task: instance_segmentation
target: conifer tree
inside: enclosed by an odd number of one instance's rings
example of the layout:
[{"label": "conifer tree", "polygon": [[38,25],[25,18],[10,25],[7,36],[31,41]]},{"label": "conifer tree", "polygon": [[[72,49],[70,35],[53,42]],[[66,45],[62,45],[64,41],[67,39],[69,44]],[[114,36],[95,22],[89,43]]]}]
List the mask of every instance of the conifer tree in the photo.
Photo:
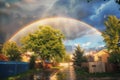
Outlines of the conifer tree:
[{"label": "conifer tree", "polygon": [[82,61],[83,62],[87,62],[87,60],[85,56],[83,55],[84,53],[84,49],[83,51],[79,45],[76,47],[74,54],[73,52],[73,61],[74,65],[79,66],[81,66]]}]

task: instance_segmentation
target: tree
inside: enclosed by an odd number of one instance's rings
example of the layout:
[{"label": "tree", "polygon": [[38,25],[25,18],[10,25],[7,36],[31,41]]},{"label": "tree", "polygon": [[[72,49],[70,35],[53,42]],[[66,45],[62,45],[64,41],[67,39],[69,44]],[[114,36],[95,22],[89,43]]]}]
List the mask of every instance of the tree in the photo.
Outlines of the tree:
[{"label": "tree", "polygon": [[0,53],[2,53],[2,47],[3,47],[2,43],[0,43]]},{"label": "tree", "polygon": [[35,31],[34,33],[30,33],[30,34],[22,38],[21,43],[22,41],[22,48],[26,51],[30,50],[31,51],[35,52],[35,53],[40,55],[42,61],[44,62],[46,60],[50,60],[48,61],[53,60],[55,61],[56,57],[63,58],[65,54],[65,48],[62,42],[63,38],[64,40],[64,35],[58,30],[56,30],[49,26],[41,26],[40,25],[39,30]]},{"label": "tree", "polygon": [[66,54],[64,58],[64,62],[70,62],[71,60],[70,54]]},{"label": "tree", "polygon": [[110,54],[109,61],[113,63],[114,62],[115,62],[119,63],[120,61],[120,57],[116,58],[114,58],[115,56],[120,54],[120,47],[117,45],[119,41],[120,37],[120,20],[114,16],[109,16],[107,21],[105,21],[106,30],[102,33],[102,35],[104,38],[104,40],[106,44],[106,46]]},{"label": "tree", "polygon": [[73,55],[73,59],[74,65],[79,66],[81,66],[82,61],[83,62],[87,62],[87,60],[85,56],[83,55],[84,53],[84,49],[83,51],[79,45],[78,45],[75,50],[74,54]]},{"label": "tree", "polygon": [[111,53],[109,58],[108,59],[109,62],[112,63],[116,64],[120,63],[120,54],[116,53]]},{"label": "tree", "polygon": [[19,48],[15,42],[10,41],[6,42],[3,46],[2,51],[2,53],[9,57],[10,60],[13,61],[20,61],[21,59],[21,53]]},{"label": "tree", "polygon": [[36,68],[35,67],[35,64],[36,56],[34,55],[33,54],[30,58],[29,64],[29,68],[32,69]]}]

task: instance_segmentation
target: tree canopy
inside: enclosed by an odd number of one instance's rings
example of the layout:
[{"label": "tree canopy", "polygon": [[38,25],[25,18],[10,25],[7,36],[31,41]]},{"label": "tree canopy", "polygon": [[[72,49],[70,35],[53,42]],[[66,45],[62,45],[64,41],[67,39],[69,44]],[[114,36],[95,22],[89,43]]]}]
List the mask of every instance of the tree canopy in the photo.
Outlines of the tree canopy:
[{"label": "tree canopy", "polygon": [[20,53],[21,55],[20,49],[15,42],[11,41],[9,41],[4,44],[2,49],[2,53],[9,57],[10,60],[13,61],[20,61],[21,60],[21,56]]},{"label": "tree canopy", "polygon": [[39,30],[35,31],[34,33],[30,33],[30,34],[22,38],[21,43],[22,41],[22,48],[26,51],[32,51],[36,53],[37,54],[39,54],[42,60],[54,60],[56,57],[63,58],[65,54],[65,48],[63,43],[64,35],[58,30],[51,28],[53,27],[47,26],[41,26],[40,25]]},{"label": "tree canopy", "polygon": [[104,36],[104,41],[106,42],[106,46],[108,49],[110,51],[119,53],[120,49],[120,47],[117,45],[119,41],[120,37],[120,21],[117,17],[113,16],[109,16],[107,20],[108,21],[105,21],[106,30],[102,33],[103,38]]},{"label": "tree canopy", "polygon": [[[108,21],[105,21],[106,30],[102,33],[102,35],[104,38],[104,40],[106,44],[106,46],[110,54],[109,61],[113,63],[115,63],[120,62],[120,56],[119,58],[120,54],[119,56],[120,52],[120,46],[118,46],[118,44],[120,40],[120,20],[115,16],[109,16],[107,20]],[[117,56],[119,57],[114,57]]]}]

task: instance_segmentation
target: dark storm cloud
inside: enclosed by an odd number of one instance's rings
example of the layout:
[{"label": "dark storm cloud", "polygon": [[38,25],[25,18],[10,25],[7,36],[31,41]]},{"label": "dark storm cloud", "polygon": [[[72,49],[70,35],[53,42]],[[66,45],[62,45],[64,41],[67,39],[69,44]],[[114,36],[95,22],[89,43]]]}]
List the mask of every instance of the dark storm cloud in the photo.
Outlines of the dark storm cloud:
[{"label": "dark storm cloud", "polygon": [[[104,28],[103,26],[104,16],[109,16],[107,15],[111,14],[119,16],[119,14],[117,6],[115,6],[114,7],[110,1],[115,1],[113,0],[104,1],[102,0],[93,0],[92,2],[88,3],[87,4],[87,0],[1,0],[0,3],[0,28],[4,33],[4,40],[6,37],[6,39],[10,38],[13,34],[27,24],[29,24],[29,23],[42,18],[55,17],[53,16],[69,17],[80,20],[85,21],[85,22],[90,24],[100,30],[103,30]],[[113,6],[112,9],[114,10],[111,10],[110,6]],[[101,6],[103,5],[104,5],[102,9]],[[96,13],[97,9],[99,9],[98,12],[97,11]],[[2,36],[0,33],[0,37]],[[97,14],[98,13],[100,14]],[[94,17],[95,16],[97,17]]]},{"label": "dark storm cloud", "polygon": [[93,13],[89,18],[89,19],[86,20],[91,22],[89,23],[96,27],[100,30],[101,30],[101,31],[105,29],[104,21],[106,20],[109,15],[114,15],[118,17],[119,18],[120,18],[120,14],[119,5],[116,4],[114,0],[110,0],[108,1],[105,3],[104,3],[97,7],[96,8],[94,11],[94,15]]},{"label": "dark storm cloud", "polygon": [[48,14],[46,13],[45,17],[47,15],[51,16],[51,15],[55,16],[53,15],[58,16],[63,16],[72,17],[78,19],[82,19],[86,17],[91,14],[92,14],[92,10],[91,10],[87,7],[91,7],[91,5],[90,5],[84,0],[79,1],[81,0],[58,0],[60,1],[56,1],[56,2],[50,10],[48,10]]}]

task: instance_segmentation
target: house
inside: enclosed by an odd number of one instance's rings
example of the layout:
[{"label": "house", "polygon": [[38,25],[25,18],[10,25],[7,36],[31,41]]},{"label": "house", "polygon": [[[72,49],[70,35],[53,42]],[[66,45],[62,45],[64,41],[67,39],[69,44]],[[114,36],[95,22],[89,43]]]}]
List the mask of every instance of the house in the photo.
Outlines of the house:
[{"label": "house", "polygon": [[90,73],[95,73],[99,72],[99,73],[103,72],[107,72],[110,71],[106,69],[106,64],[108,61],[109,54],[107,50],[105,49],[102,50],[94,53],[91,53],[91,54],[87,56],[89,62],[88,63],[88,68]]},{"label": "house", "polygon": [[104,63],[108,62],[109,53],[108,52],[106,49],[104,49],[100,51],[93,55],[94,57],[94,61],[97,62],[97,61],[106,62]]},{"label": "house", "polygon": [[6,55],[0,54],[0,61],[8,61],[9,60],[8,57],[4,56]]}]

